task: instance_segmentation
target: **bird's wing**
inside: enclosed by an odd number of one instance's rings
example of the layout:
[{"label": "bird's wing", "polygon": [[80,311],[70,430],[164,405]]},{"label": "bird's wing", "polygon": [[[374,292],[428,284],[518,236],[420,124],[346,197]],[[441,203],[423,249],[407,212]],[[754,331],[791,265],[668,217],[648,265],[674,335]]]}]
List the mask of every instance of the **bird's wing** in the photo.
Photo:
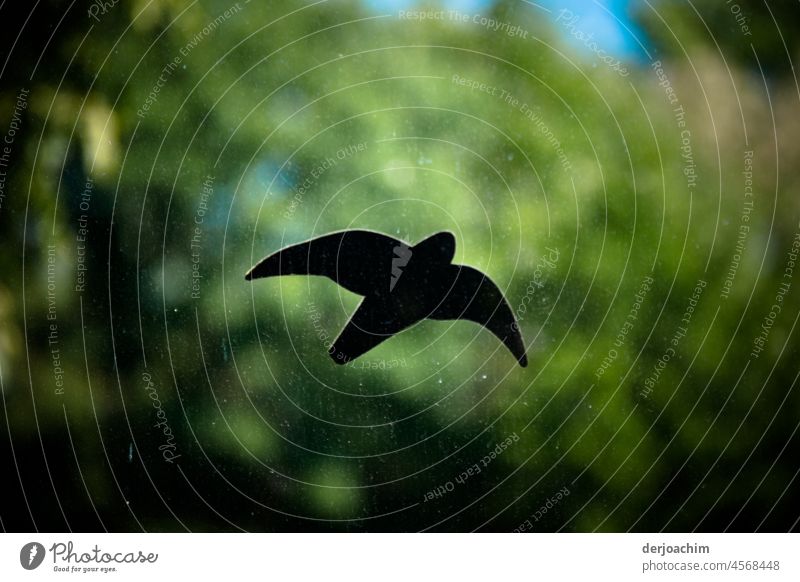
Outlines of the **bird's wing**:
[{"label": "bird's wing", "polygon": [[512,312],[501,291],[488,276],[470,267],[459,265],[449,265],[454,281],[450,291],[442,302],[428,318],[446,320],[466,319],[480,324],[497,336],[516,358],[522,367],[528,366],[524,343],[517,323]]},{"label": "bird's wing", "polygon": [[337,364],[344,364],[360,356],[414,323],[423,318],[414,310],[398,310],[396,305],[390,301],[386,301],[376,297],[366,297],[360,304],[333,344],[329,351],[331,357]]},{"label": "bird's wing", "polygon": [[366,296],[378,291],[389,290],[392,261],[395,255],[395,249],[405,244],[398,240],[376,232],[360,230],[350,230],[330,234],[301,243],[289,246],[266,257],[254,266],[245,276],[246,280],[283,275],[316,275],[328,277],[352,292]]}]

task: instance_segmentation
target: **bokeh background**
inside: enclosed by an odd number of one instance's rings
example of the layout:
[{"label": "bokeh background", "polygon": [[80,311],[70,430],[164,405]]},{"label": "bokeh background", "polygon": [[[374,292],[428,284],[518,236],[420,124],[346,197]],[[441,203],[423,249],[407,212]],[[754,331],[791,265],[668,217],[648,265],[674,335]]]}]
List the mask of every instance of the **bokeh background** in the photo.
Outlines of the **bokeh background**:
[{"label": "bokeh background", "polygon": [[[0,345],[2,494],[0,524],[6,531],[417,531],[786,531],[798,528],[798,378],[800,91],[796,74],[798,2],[571,1],[315,2],[196,0],[43,1],[0,5],[4,33],[0,84]],[[504,289],[529,347],[530,367],[521,369],[490,333],[469,322],[423,322],[343,368],[332,364],[323,345],[340,331],[360,299],[322,278],[288,278],[247,283],[242,275],[256,260],[286,244],[344,228],[370,228],[414,242],[442,229],[456,233],[456,261],[482,269]]]}]

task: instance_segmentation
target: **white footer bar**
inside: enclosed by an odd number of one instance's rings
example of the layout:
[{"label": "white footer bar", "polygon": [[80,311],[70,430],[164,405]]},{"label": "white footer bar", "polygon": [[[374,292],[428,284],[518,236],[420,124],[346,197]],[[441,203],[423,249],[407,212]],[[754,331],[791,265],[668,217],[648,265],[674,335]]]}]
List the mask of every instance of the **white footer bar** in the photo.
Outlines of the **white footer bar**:
[{"label": "white footer bar", "polygon": [[594,579],[635,580],[800,580],[800,538],[795,534],[354,534],[197,534],[0,534],[0,580],[174,580],[187,576],[198,576],[202,581],[214,576],[227,576],[230,581],[258,578],[268,580],[324,580],[328,582],[403,582],[440,579],[457,581]]}]

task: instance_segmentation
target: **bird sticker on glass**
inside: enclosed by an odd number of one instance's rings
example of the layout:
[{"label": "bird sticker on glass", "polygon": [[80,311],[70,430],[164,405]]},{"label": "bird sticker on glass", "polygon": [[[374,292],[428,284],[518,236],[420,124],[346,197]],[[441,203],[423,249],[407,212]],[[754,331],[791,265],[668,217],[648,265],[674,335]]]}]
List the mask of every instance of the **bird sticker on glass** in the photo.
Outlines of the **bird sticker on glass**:
[{"label": "bird sticker on glass", "polygon": [[523,368],[527,366],[526,348],[514,315],[500,289],[488,276],[470,266],[453,264],[456,241],[452,232],[439,232],[414,245],[377,232],[362,230],[347,230],[326,235],[281,249],[258,262],[245,276],[246,280],[292,275],[324,276],[364,298],[329,350],[330,357],[338,364],[346,364],[423,319],[442,320],[468,320],[485,327],[499,339]]}]

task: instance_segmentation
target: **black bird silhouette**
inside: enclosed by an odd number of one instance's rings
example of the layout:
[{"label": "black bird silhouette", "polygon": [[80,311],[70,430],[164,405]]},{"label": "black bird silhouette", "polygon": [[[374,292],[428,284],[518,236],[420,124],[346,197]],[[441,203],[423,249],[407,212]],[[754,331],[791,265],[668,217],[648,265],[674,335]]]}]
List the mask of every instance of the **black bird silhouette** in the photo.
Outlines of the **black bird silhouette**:
[{"label": "black bird silhouette", "polygon": [[349,230],[326,235],[287,247],[264,258],[245,275],[246,280],[285,275],[315,275],[328,277],[346,289],[364,297],[353,315],[329,350],[332,359],[339,364],[344,364],[360,356],[385,340],[423,319],[448,320],[464,319],[478,323],[496,335],[511,352],[522,367],[528,366],[525,347],[515,318],[501,291],[486,275],[468,266],[452,264],[456,241],[451,232],[439,232],[412,246],[403,241],[376,232],[361,230]]}]

